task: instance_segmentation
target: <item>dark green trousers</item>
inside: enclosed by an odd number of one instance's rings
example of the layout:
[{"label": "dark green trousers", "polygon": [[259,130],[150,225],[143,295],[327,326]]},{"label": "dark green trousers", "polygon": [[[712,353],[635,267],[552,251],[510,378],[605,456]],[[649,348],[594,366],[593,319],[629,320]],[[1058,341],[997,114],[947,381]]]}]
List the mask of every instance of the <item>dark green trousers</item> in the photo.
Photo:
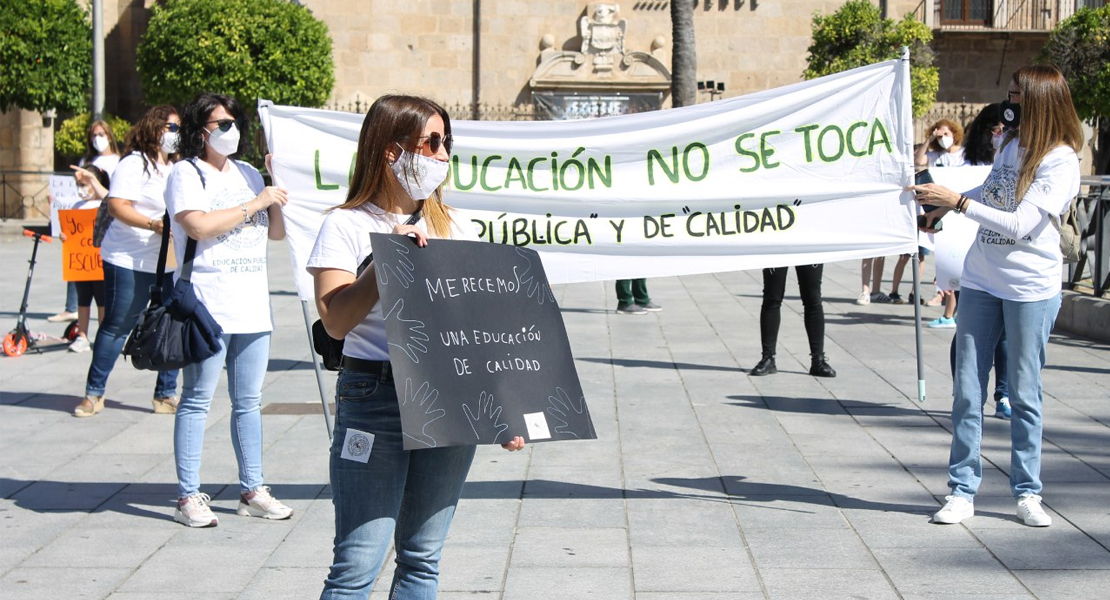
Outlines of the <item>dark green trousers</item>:
[{"label": "dark green trousers", "polygon": [[633,304],[648,305],[651,301],[646,284],[646,279],[642,278],[638,279],[624,279],[616,281],[616,293],[619,307]]}]

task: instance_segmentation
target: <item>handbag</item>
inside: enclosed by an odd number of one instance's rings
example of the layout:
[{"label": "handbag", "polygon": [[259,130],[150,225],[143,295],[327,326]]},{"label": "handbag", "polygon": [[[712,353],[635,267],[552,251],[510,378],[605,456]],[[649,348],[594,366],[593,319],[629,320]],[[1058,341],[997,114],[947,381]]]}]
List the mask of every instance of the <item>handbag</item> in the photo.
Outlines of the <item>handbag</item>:
[{"label": "handbag", "polygon": [[162,292],[170,235],[170,222],[168,211],[163,217],[163,230],[155,285],[150,287],[150,303],[140,314],[136,324],[124,345],[123,354],[129,358],[136,369],[158,371],[173,370],[208,359],[220,352],[222,329],[204,305],[196,296],[190,280],[197,241],[188,237],[183,265],[169,298],[163,301]]},{"label": "handbag", "polygon": [[[312,325],[311,332],[314,351],[320,356],[323,367],[330,371],[338,371],[342,365],[344,339],[335,339],[328,334],[321,320],[317,319]],[[371,252],[356,269],[356,277],[361,275],[372,261],[373,255]],[[419,209],[404,224],[412,225],[418,222],[421,216]]]},{"label": "handbag", "polygon": [[1083,253],[1082,245],[1083,237],[1082,229],[1079,224],[1078,205],[1079,200],[1078,196],[1071,200],[1068,208],[1060,217],[1050,216],[1050,220],[1060,234],[1060,248],[1064,264],[1078,263]]}]

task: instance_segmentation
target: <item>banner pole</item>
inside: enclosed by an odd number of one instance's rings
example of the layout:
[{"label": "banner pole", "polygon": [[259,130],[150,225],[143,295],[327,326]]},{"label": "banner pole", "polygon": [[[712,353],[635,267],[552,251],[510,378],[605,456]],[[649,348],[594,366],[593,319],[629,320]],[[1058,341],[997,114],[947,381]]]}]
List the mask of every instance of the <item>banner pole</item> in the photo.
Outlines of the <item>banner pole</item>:
[{"label": "banner pole", "polygon": [[915,252],[912,256],[911,265],[913,276],[914,315],[917,373],[918,401],[924,404],[926,397],[926,389],[924,375],[923,343],[921,319],[921,294],[919,268],[920,261],[919,253]]},{"label": "banner pole", "polygon": [[309,353],[312,358],[322,406],[325,423],[329,440],[331,440],[334,426],[333,417],[330,412],[326,394],[326,390],[323,377],[324,376],[319,357],[316,353],[312,341],[312,323],[307,300],[301,300],[302,311],[306,327],[310,352]]}]

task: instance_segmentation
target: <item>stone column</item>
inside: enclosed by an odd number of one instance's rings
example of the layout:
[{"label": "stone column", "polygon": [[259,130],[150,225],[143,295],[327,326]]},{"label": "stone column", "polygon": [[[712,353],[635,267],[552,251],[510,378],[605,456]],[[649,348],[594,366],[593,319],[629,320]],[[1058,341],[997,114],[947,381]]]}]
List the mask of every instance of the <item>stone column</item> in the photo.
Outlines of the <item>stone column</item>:
[{"label": "stone column", "polygon": [[0,114],[0,204],[0,217],[46,221],[49,217],[48,186],[48,176],[53,170],[53,123],[44,126],[42,113],[16,109]]}]

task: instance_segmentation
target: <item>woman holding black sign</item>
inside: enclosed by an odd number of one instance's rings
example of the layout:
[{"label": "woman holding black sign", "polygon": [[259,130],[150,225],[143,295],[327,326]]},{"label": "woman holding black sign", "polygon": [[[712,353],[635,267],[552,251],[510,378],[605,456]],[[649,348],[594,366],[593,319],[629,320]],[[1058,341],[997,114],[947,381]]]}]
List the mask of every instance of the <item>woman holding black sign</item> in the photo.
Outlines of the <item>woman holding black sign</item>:
[{"label": "woman holding black sign", "polygon": [[[371,106],[360,132],[356,162],[346,202],[327,214],[307,266],[314,278],[317,308],[328,334],[345,342],[337,386],[337,411],[329,464],[336,521],[334,559],[321,599],[367,597],[393,535],[396,551],[396,566],[389,597],[396,600],[435,597],[438,587],[438,561],[475,449],[474,445],[404,451],[398,399],[389,363],[389,353],[371,249],[369,232],[408,234],[419,248],[425,246],[429,237],[478,240],[466,221],[456,220],[453,210],[443,203],[442,184],[446,178],[452,140],[449,113],[429,99],[391,94],[380,98]],[[503,447],[511,451],[523,448],[525,441],[519,436]]]},{"label": "woman holding black sign", "polygon": [[1010,81],[1008,102],[1002,104],[1003,120],[1010,129],[994,159],[992,170],[981,187],[961,194],[935,184],[911,186],[921,203],[940,207],[927,215],[930,225],[952,209],[979,223],[978,234],[966,257],[961,283],[961,318],[957,325],[952,417],[953,431],[949,467],[949,487],[953,491],[932,521],[947,524],[958,523],[974,515],[973,500],[982,479],[982,455],[983,394],[997,343],[1004,328],[1008,346],[1008,385],[1012,410],[1010,483],[1019,519],[1029,526],[1042,527],[1052,524],[1041,504],[1042,385],[1040,373],[1045,364],[1048,339],[1061,303],[1062,259],[1058,221],[1080,189],[1079,152],[1083,143],[1083,135],[1067,84],[1060,71],[1047,65],[1020,68]]}]

